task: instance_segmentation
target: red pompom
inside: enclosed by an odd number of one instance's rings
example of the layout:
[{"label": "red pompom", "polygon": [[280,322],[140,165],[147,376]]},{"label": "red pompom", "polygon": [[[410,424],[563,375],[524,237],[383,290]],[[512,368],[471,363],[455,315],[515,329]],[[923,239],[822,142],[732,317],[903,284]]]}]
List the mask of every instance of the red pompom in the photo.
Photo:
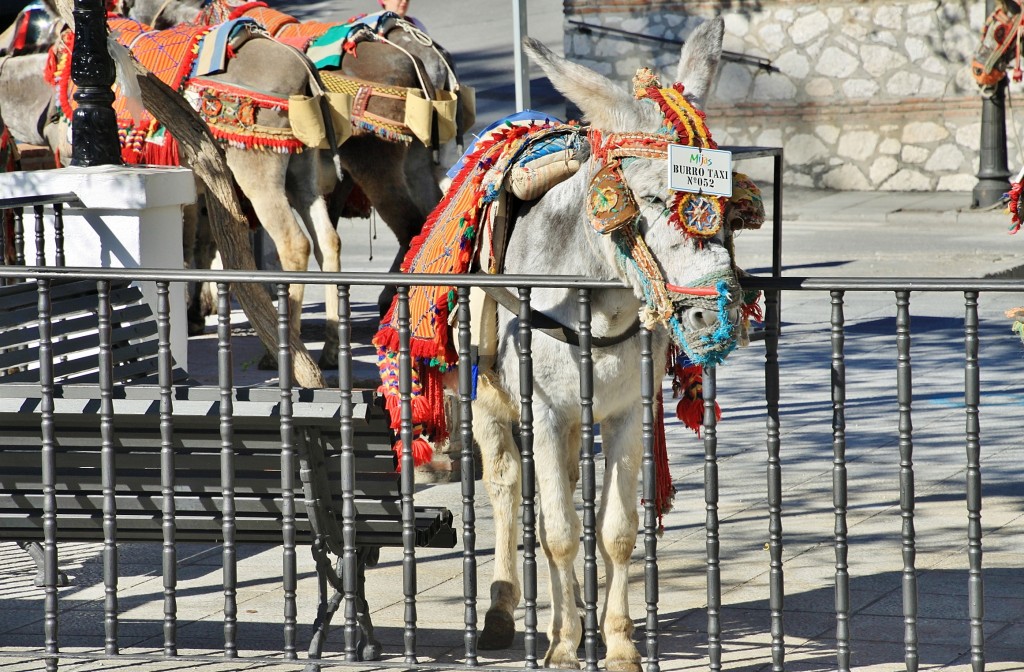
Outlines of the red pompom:
[{"label": "red pompom", "polygon": [[[412,453],[414,468],[433,461],[433,449],[430,443],[421,437],[418,437],[412,440]],[[398,458],[398,462],[396,471],[401,471],[402,446],[402,441],[397,441],[393,446],[393,450]]]},{"label": "red pompom", "polygon": [[[702,391],[703,373],[702,368],[698,365],[692,365],[681,367],[677,365],[673,382],[674,397],[682,397],[676,408],[676,415],[685,425],[699,436],[704,417],[704,400]],[[717,402],[715,402],[715,410],[716,420],[721,420],[721,410]]]}]

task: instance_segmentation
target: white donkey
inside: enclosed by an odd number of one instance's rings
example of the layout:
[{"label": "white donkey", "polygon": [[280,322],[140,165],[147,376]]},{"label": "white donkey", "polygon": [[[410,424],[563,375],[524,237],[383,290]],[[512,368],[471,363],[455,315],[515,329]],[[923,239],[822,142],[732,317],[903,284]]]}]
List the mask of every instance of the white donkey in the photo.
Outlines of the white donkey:
[{"label": "white donkey", "polygon": [[[664,362],[671,339],[705,363],[716,363],[733,347],[740,295],[730,254],[723,243],[724,231],[689,232],[695,222],[682,222],[668,212],[681,198],[667,189],[666,143],[696,144],[678,138],[679,118],[666,117],[658,90],[673,98],[681,90],[650,88],[651,96],[639,99],[601,75],[556,56],[539,43],[528,40],[529,52],[558,90],[579,107],[590,126],[591,156],[578,173],[523,210],[513,229],[506,256],[505,273],[566,275],[623,280],[631,289],[593,292],[593,337],[621,335],[637,322],[638,311],[653,328],[653,362]],[[534,450],[539,498],[539,537],[550,568],[551,617],[545,666],[577,669],[582,629],[577,603],[578,584],[573,567],[580,545],[581,523],[572,501],[579,475],[580,403],[579,348],[539,333],[532,339],[534,381],[533,414]],[[640,655],[632,640],[633,623],[627,606],[628,567],[638,531],[638,480],[641,463],[640,339],[636,335],[618,345],[593,348],[593,420],[600,423],[606,466],[597,523],[597,542],[605,564],[607,588],[600,620],[608,670],[640,671]],[[497,364],[480,378],[472,426],[483,456],[483,478],[495,511],[496,543],[491,599],[479,645],[482,649],[508,648],[514,636],[513,611],[522,596],[515,562],[517,513],[521,503],[521,458],[513,441],[512,424],[519,421],[520,363],[516,347],[518,320],[509,311],[499,310]],[[694,106],[701,104],[717,70],[723,35],[721,19],[702,23],[684,46],[676,80],[684,84],[686,105],[673,106],[690,114],[684,125],[704,125]],[[640,209],[634,218],[608,235],[596,232],[592,224],[594,176],[609,165],[631,193]],[[577,299],[573,290],[534,290],[531,307],[565,325],[576,325]],[[685,290],[695,287],[718,287],[719,297],[701,307]]]}]

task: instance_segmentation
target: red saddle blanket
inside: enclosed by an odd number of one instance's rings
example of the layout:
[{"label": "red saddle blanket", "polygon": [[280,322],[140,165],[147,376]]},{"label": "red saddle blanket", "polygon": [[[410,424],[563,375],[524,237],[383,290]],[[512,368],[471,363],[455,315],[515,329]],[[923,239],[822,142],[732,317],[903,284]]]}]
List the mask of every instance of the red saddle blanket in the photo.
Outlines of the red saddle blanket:
[{"label": "red saddle blanket", "polygon": [[286,42],[303,50],[314,39],[321,36],[335,24],[312,21],[300,21],[296,18],[272,8],[260,1],[250,2],[243,0],[216,0],[209,3],[200,11],[195,23],[203,25],[214,25],[242,17],[253,19],[262,26],[276,39]]},{"label": "red saddle blanket", "polygon": [[[190,72],[197,53],[197,45],[209,31],[209,27],[184,24],[162,31],[152,31],[150,27],[137,21],[121,17],[108,17],[108,26],[117,41],[129,49],[138,61],[174,90],[180,91]],[[180,163],[176,144],[148,112],[143,112],[140,119],[133,119],[128,108],[128,102],[117,89],[113,105],[118,121],[123,160],[130,164],[176,165]],[[67,30],[61,41],[51,48],[46,78],[56,87],[58,105],[65,118],[71,119],[77,104],[74,100],[75,86],[71,79],[71,55],[74,45],[74,33]]]}]

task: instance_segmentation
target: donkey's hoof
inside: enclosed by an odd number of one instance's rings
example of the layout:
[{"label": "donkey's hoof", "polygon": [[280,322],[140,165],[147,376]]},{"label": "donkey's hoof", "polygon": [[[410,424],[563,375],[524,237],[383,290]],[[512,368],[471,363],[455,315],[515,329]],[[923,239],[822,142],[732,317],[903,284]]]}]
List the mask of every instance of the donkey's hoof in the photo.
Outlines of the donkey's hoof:
[{"label": "donkey's hoof", "polygon": [[549,648],[544,661],[544,667],[573,670],[580,670],[580,663],[575,651],[568,651],[569,646],[564,646],[559,645]]},{"label": "donkey's hoof", "polygon": [[321,355],[318,361],[319,368],[323,371],[337,370],[338,365],[338,357],[337,350],[324,349],[321,353]]},{"label": "donkey's hoof", "polygon": [[611,660],[606,660],[605,667],[608,672],[641,672],[641,665],[639,661],[624,659],[615,659]]},{"label": "donkey's hoof", "polygon": [[511,648],[515,635],[515,624],[512,616],[502,611],[488,611],[485,616],[485,624],[478,641],[478,648],[482,650],[494,650]]},{"label": "donkey's hoof", "polygon": [[372,641],[374,642],[367,643],[363,645],[360,651],[361,659],[363,661],[377,661],[381,659],[382,655],[382,647],[378,641]]},{"label": "donkey's hoof", "polygon": [[187,326],[187,333],[189,337],[201,335],[205,333],[206,325],[205,321],[199,322],[194,322],[190,320]]},{"label": "donkey's hoof", "polygon": [[278,367],[278,358],[265,351],[257,363],[258,370],[267,371],[276,371]]}]

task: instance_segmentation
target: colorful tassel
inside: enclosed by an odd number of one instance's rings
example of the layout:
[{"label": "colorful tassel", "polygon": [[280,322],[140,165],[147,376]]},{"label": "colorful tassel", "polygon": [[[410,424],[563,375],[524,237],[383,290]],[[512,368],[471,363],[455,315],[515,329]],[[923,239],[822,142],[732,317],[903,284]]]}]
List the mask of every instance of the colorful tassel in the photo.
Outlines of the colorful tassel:
[{"label": "colorful tassel", "polygon": [[[417,437],[413,439],[411,447],[414,467],[419,467],[432,461],[433,457],[433,448],[426,440],[421,437]],[[402,442],[398,441],[392,445],[397,458],[396,471],[401,472],[402,456]]]},{"label": "colorful tassel", "polygon": [[1022,190],[1024,190],[1024,180],[1011,183],[1011,188],[1007,195],[1008,199],[1007,207],[1011,216],[1011,225],[1009,229],[1009,233],[1013,234],[1020,230],[1021,225],[1020,212],[1020,201]]},{"label": "colorful tassel", "polygon": [[[674,377],[672,385],[674,398],[681,398],[676,408],[676,416],[687,427],[696,433],[699,438],[705,412],[702,386],[703,376],[703,367],[686,362],[676,364]],[[715,413],[716,421],[721,420],[721,409],[716,400],[715,405]]]}]

